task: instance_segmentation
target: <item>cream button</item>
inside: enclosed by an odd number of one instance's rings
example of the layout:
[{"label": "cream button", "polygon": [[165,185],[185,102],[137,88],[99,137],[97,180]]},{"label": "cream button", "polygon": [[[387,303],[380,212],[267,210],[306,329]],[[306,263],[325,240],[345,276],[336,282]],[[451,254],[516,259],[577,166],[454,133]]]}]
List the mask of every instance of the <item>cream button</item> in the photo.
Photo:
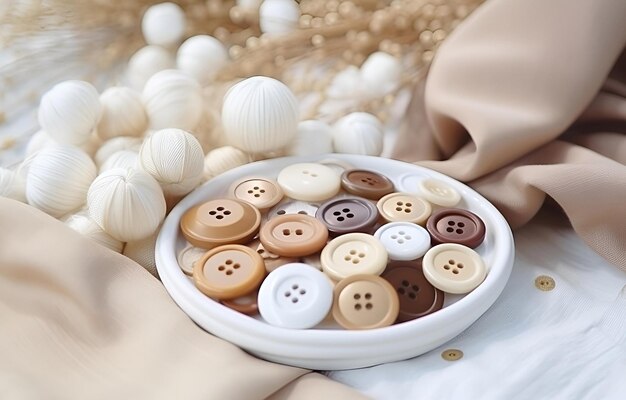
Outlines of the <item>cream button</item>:
[{"label": "cream button", "polygon": [[339,175],[329,167],[320,164],[310,163],[297,163],[289,166],[280,171],[277,180],[284,193],[289,197],[293,199],[305,201],[320,201],[325,200],[335,195],[339,192],[341,183]]},{"label": "cream button", "polygon": [[322,272],[308,265],[299,263],[291,263],[283,266],[268,275],[259,289],[258,304],[259,311],[264,320],[271,325],[294,329],[305,329],[313,327],[322,321],[328,313],[332,305],[333,299],[333,289],[329,280]]},{"label": "cream button", "polygon": [[266,222],[260,232],[259,238],[265,249],[277,255],[288,257],[299,257],[313,254],[321,250],[326,244],[328,237],[328,231],[325,225],[315,218],[307,215],[295,214],[288,214],[275,217]]},{"label": "cream button", "polygon": [[320,258],[323,272],[327,274],[331,279],[338,281],[349,276],[357,274],[366,274],[379,275],[385,269],[388,259],[388,255],[386,250],[382,243],[377,239],[370,235],[361,233],[348,233],[332,240],[323,248]]},{"label": "cream button", "polygon": [[383,225],[375,232],[374,237],[380,240],[386,249],[391,260],[409,261],[422,257],[431,246],[431,239],[427,230],[420,226],[413,223],[405,222],[394,222]]},{"label": "cream button", "polygon": [[377,203],[377,207],[381,216],[388,222],[393,222],[402,221],[415,223],[420,225],[424,224],[430,215],[432,210],[430,203],[420,198],[407,193],[391,193],[381,198]]},{"label": "cream button", "polygon": [[435,287],[447,293],[460,294],[468,293],[477,287],[485,279],[486,273],[486,267],[480,255],[473,250],[463,245],[451,243],[445,243],[436,246],[427,251],[423,259],[422,265],[424,274],[427,280]]},{"label": "cream button", "polygon": [[177,260],[181,269],[185,274],[189,275],[193,275],[193,270],[195,263],[208,251],[205,249],[196,247],[192,245],[187,245],[184,249],[180,251],[177,257]]},{"label": "cream button", "polygon": [[418,187],[422,196],[431,203],[445,207],[452,207],[459,203],[461,199],[460,193],[449,185],[437,179],[429,178],[430,179],[425,179],[419,182]]},{"label": "cream button", "polygon": [[238,181],[233,184],[230,189],[231,195],[240,200],[246,201],[261,210],[269,209],[278,203],[283,197],[283,192],[279,185],[274,180],[267,178],[261,178],[249,177]]},{"label": "cream button", "polygon": [[335,286],[332,313],[333,317],[338,324],[347,329],[370,329],[382,327],[393,324],[399,314],[399,300],[394,288],[383,278],[373,275],[353,275],[342,280]]}]

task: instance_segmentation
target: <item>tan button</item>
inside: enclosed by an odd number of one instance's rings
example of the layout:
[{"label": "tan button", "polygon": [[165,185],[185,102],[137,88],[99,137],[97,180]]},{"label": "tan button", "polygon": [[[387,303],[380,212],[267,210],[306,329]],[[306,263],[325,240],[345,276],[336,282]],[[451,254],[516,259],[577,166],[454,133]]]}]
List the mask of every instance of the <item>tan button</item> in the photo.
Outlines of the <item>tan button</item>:
[{"label": "tan button", "polygon": [[452,243],[446,243],[435,246],[425,253],[422,264],[424,275],[431,284],[444,292],[456,294],[462,294],[470,292],[483,282],[487,273],[485,265],[480,255],[473,250],[463,245]]},{"label": "tan button", "polygon": [[233,299],[251,292],[259,287],[265,275],[265,268],[261,256],[248,247],[241,245],[224,245],[208,251],[194,266],[193,275],[194,281],[199,290],[208,296],[217,299]]},{"label": "tan button", "polygon": [[322,251],[320,258],[322,266],[322,270],[332,279],[338,281],[349,276],[359,274],[366,274],[379,275],[385,269],[388,259],[388,254],[385,248],[381,242],[373,236],[362,233],[349,233],[338,237],[329,242]]},{"label": "tan button", "polygon": [[375,172],[364,170],[351,170],[343,172],[341,178],[342,187],[350,193],[370,199],[377,200],[385,195],[394,191],[394,185],[388,178]]},{"label": "tan button", "polygon": [[259,255],[263,258],[265,266],[266,272],[269,273],[282,266],[290,263],[299,262],[299,258],[287,257],[283,257],[273,253],[266,249],[265,248],[258,238],[245,245],[260,254]]},{"label": "tan button", "polygon": [[324,224],[319,221],[315,218],[307,215],[297,214],[287,214],[272,218],[263,226],[260,232],[260,241],[266,249],[276,254],[287,257],[297,257],[306,256],[320,251],[326,244],[328,237],[328,231]]},{"label": "tan button", "polygon": [[264,210],[274,206],[283,198],[283,191],[275,181],[267,178],[248,177],[234,183],[231,187],[230,191],[235,198],[249,202],[260,210]]},{"label": "tan button", "polygon": [[261,220],[261,216],[259,210],[247,202],[231,199],[215,199],[190,208],[183,216],[180,223],[181,230],[186,239],[193,245],[207,249],[224,244],[241,244],[249,242],[258,232]]},{"label": "tan button", "polygon": [[189,245],[179,252],[177,259],[180,267],[183,272],[188,275],[193,275],[193,270],[195,263],[208,251],[205,249],[196,247],[192,245]]},{"label": "tan button", "polygon": [[447,349],[442,352],[441,355],[442,358],[447,361],[456,361],[462,358],[464,354],[461,350],[455,349]]},{"label": "tan button", "polygon": [[388,222],[405,221],[423,225],[431,214],[432,208],[430,204],[425,200],[407,193],[391,193],[381,198],[377,203],[377,207],[381,216]]},{"label": "tan button", "polygon": [[552,277],[544,275],[540,275],[542,276],[538,276],[535,280],[535,285],[539,290],[546,291],[550,291],[554,289],[556,285],[555,281]]},{"label": "tan button", "polygon": [[394,288],[384,279],[377,275],[353,275],[340,281],[335,287],[332,314],[336,322],[346,329],[370,329],[384,327],[393,324],[399,314],[399,300]]}]

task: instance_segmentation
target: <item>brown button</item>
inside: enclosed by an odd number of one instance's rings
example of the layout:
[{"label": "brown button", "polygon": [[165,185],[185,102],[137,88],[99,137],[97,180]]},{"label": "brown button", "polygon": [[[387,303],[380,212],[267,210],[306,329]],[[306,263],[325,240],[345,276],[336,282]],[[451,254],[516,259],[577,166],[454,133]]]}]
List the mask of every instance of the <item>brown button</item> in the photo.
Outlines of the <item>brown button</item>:
[{"label": "brown button", "polygon": [[208,251],[205,249],[196,247],[189,245],[182,250],[178,253],[177,260],[181,269],[185,274],[189,275],[193,275],[193,270],[195,263]]},{"label": "brown button", "polygon": [[238,297],[234,299],[226,300],[222,300],[221,303],[227,307],[232,309],[243,314],[250,315],[254,315],[258,314],[258,305],[257,301],[258,295],[258,290],[254,290],[253,292],[243,296]]},{"label": "brown button", "polygon": [[346,197],[328,201],[320,206],[316,213],[316,217],[325,224],[331,234],[338,235],[353,232],[357,232],[370,233],[373,229],[378,220],[378,211],[374,204],[367,200],[355,197]]},{"label": "brown button", "polygon": [[231,199],[215,199],[193,207],[183,214],[180,224],[181,230],[185,238],[193,245],[207,249],[224,244],[241,244],[250,241],[258,232],[261,220],[261,216],[259,210],[247,202]]},{"label": "brown button", "polygon": [[381,216],[389,222],[405,221],[423,225],[431,214],[432,208],[429,202],[408,193],[390,193],[380,199],[377,203],[377,207]]},{"label": "brown button", "polygon": [[265,248],[258,238],[245,245],[260,254],[259,255],[263,258],[265,266],[266,272],[269,273],[273,271],[279,267],[291,263],[298,262],[298,258],[287,257],[283,257],[273,253],[266,249]]},{"label": "brown button", "polygon": [[394,185],[388,178],[375,172],[364,170],[348,170],[343,173],[341,177],[342,186],[347,192],[370,199],[377,200],[386,195],[394,191]]},{"label": "brown button", "polygon": [[235,198],[249,202],[260,210],[265,210],[277,204],[283,197],[283,192],[279,185],[273,180],[266,178],[247,177],[234,183],[231,187],[230,191]]},{"label": "brown button", "polygon": [[432,286],[426,279],[422,271],[421,261],[393,261],[388,264],[386,271],[381,275],[394,287],[399,298],[399,305],[400,309],[397,322],[402,322],[412,320],[432,313],[439,310],[443,307],[444,293],[440,290]]},{"label": "brown button", "polygon": [[553,290],[556,286],[555,280],[552,277],[544,275],[539,275],[535,280],[535,287],[542,291],[549,291]]},{"label": "brown button", "polygon": [[334,301],[332,311],[333,317],[338,324],[347,329],[368,329],[384,327],[393,324],[399,314],[399,300],[394,288],[384,279],[375,275],[358,274],[342,279],[334,288]]},{"label": "brown button", "polygon": [[297,214],[286,214],[270,219],[262,228],[260,232],[260,240],[266,250],[279,255],[287,257],[297,257],[306,256],[320,251],[326,244],[328,237],[328,230],[322,223],[315,218],[307,215]]},{"label": "brown button", "polygon": [[442,358],[447,361],[456,361],[462,358],[464,354],[461,350],[457,349],[447,349],[442,352],[441,355]]},{"label": "brown button", "polygon": [[208,251],[194,266],[193,275],[194,281],[199,290],[208,296],[217,299],[233,299],[251,292],[260,285],[265,275],[265,268],[261,256],[248,247],[241,245],[223,245]]},{"label": "brown button", "polygon": [[430,234],[434,244],[449,243],[457,243],[472,248],[479,246],[483,242],[486,232],[485,225],[481,219],[476,215],[469,211],[461,209],[443,209],[434,213],[427,221],[426,227]]}]

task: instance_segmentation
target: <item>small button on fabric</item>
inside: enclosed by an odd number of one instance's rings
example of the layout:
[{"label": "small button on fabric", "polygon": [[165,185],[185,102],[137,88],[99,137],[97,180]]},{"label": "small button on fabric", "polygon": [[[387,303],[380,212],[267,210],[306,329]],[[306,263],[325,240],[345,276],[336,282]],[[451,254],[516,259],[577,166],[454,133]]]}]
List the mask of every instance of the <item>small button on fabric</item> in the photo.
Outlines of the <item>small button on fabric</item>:
[{"label": "small button on fabric", "polygon": [[192,245],[187,245],[184,249],[180,251],[177,257],[178,264],[183,272],[189,276],[193,275],[193,271],[194,265],[207,251],[206,249],[196,247]]},{"label": "small button on fabric", "polygon": [[444,293],[430,284],[424,276],[422,269],[421,261],[392,261],[381,276],[389,282],[394,287],[399,298],[399,307],[400,309],[397,322],[403,322],[415,319],[432,313],[439,310],[443,307],[444,297]]},{"label": "small button on fabric", "polygon": [[388,259],[388,254],[381,242],[373,236],[361,233],[350,233],[338,237],[330,241],[323,249],[320,258],[323,272],[327,274],[333,280],[338,281],[349,276],[357,274],[367,274],[378,275],[385,269]]},{"label": "small button on fabric", "polygon": [[456,294],[462,294],[470,292],[483,282],[487,273],[485,265],[480,255],[468,247],[459,244],[449,243],[444,243],[436,246],[430,249],[424,256],[422,265],[424,275],[431,284],[444,292]]},{"label": "small button on fabric", "polygon": [[288,214],[269,219],[261,229],[259,238],[265,249],[275,254],[287,257],[297,257],[306,256],[320,251],[325,245],[328,239],[328,230],[322,223],[315,218],[307,215],[295,214]]},{"label": "small button on fabric", "polygon": [[442,352],[441,355],[442,358],[447,361],[455,361],[459,360],[463,357],[464,353],[461,350],[457,349],[447,349]]},{"label": "small button on fabric", "polygon": [[405,193],[392,193],[383,197],[378,201],[377,206],[380,214],[386,221],[391,222],[404,221],[419,224],[423,224],[427,220],[431,213],[432,209],[430,203],[418,197]]},{"label": "small button on fabric", "polygon": [[384,176],[375,172],[364,170],[348,170],[343,173],[341,177],[341,182],[342,186],[346,191],[355,195],[374,200],[377,200],[386,195],[394,191],[394,186],[391,180]]},{"label": "small button on fabric", "polygon": [[378,220],[378,212],[376,207],[370,201],[355,197],[345,197],[328,201],[320,206],[316,213],[316,217],[325,224],[331,234],[338,235],[353,232],[361,232],[368,233],[372,231],[374,226]]},{"label": "small button on fabric", "polygon": [[419,189],[423,197],[430,202],[437,205],[445,207],[452,207],[458,204],[461,199],[460,193],[449,185],[440,180],[431,178],[420,181],[419,185]]},{"label": "small button on fabric", "polygon": [[322,201],[330,198],[336,195],[340,189],[340,178],[337,173],[330,168],[321,164],[309,163],[299,163],[287,167],[280,171],[277,181],[285,194],[292,199],[306,201]]},{"label": "small button on fabric", "polygon": [[332,305],[333,299],[333,291],[331,283],[323,273],[309,265],[298,263],[286,264],[268,275],[259,289],[258,301],[259,311],[264,320],[271,325],[294,329],[305,329],[313,327],[322,321],[328,313]]},{"label": "small button on fabric", "polygon": [[461,209],[443,209],[435,212],[427,221],[426,227],[432,238],[433,244],[448,243],[457,243],[472,248],[479,246],[485,238],[486,230],[484,222],[475,214],[469,211]]},{"label": "small button on fabric", "polygon": [[224,244],[241,244],[249,242],[258,232],[262,216],[257,208],[244,201],[232,199],[215,199],[193,207],[186,212],[181,219],[180,226],[183,236],[193,245],[207,249]]},{"label": "small button on fabric", "polygon": [[232,299],[228,300],[222,300],[221,303],[227,307],[232,309],[240,313],[248,315],[254,315],[258,314],[258,305],[257,301],[258,295],[258,291],[256,290],[252,292],[252,293]]},{"label": "small button on fabric", "polygon": [[234,183],[231,187],[230,192],[237,199],[249,202],[260,210],[269,209],[278,203],[283,197],[283,192],[279,185],[274,180],[267,178],[245,178]]},{"label": "small button on fabric", "polygon": [[217,299],[233,299],[251,292],[259,286],[265,275],[265,268],[261,256],[247,246],[239,245],[223,245],[208,251],[194,266],[193,275],[194,281],[199,290],[208,296]]},{"label": "small button on fabric", "polygon": [[536,288],[542,291],[549,291],[553,290],[556,286],[555,280],[552,277],[544,275],[539,275],[535,280],[535,284]]},{"label": "small button on fabric", "polygon": [[370,329],[388,326],[394,323],[398,316],[399,310],[399,300],[393,287],[384,279],[377,275],[353,275],[340,281],[335,287],[332,314],[335,321],[345,329]]},{"label": "small button on fabric", "polygon": [[414,260],[422,257],[431,246],[431,239],[427,230],[420,226],[413,223],[405,222],[394,222],[383,225],[375,232],[374,237],[380,240],[386,249],[391,260]]}]

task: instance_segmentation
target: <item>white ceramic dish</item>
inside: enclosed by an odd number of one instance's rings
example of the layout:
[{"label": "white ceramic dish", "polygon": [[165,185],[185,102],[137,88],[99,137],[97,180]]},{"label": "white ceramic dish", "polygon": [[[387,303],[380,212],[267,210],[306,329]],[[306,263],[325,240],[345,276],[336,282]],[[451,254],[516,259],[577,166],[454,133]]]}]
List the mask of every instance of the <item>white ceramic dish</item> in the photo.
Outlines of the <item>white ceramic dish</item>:
[{"label": "white ceramic dish", "polygon": [[[184,198],[170,213],[164,223],[156,244],[156,265],[162,281],[174,301],[200,326],[215,335],[229,341],[262,358],[285,364],[312,369],[329,370],[357,368],[406,359],[422,354],[437,347],[458,335],[482,315],[495,301],[507,284],[514,258],[514,244],[509,226],[494,206],[476,192],[455,180],[434,171],[403,162],[375,157],[333,154],[319,157],[287,157],[252,163],[227,172],[211,180]],[[486,240],[475,250],[483,257],[489,271],[485,280],[478,288],[464,296],[447,295],[443,309],[419,319],[373,330],[353,331],[329,328],[294,330],[272,326],[259,319],[240,314],[203,295],[178,266],[176,255],[186,244],[179,228],[179,222],[185,211],[194,205],[211,199],[227,196],[227,190],[233,181],[248,176],[265,176],[275,178],[283,167],[299,162],[314,162],[330,158],[337,160],[337,164],[347,163],[359,168],[373,170],[385,175],[393,181],[397,191],[419,193],[417,183],[426,177],[436,178],[446,182],[461,193],[463,200],[458,206],[474,212],[482,218],[486,226]]]}]

